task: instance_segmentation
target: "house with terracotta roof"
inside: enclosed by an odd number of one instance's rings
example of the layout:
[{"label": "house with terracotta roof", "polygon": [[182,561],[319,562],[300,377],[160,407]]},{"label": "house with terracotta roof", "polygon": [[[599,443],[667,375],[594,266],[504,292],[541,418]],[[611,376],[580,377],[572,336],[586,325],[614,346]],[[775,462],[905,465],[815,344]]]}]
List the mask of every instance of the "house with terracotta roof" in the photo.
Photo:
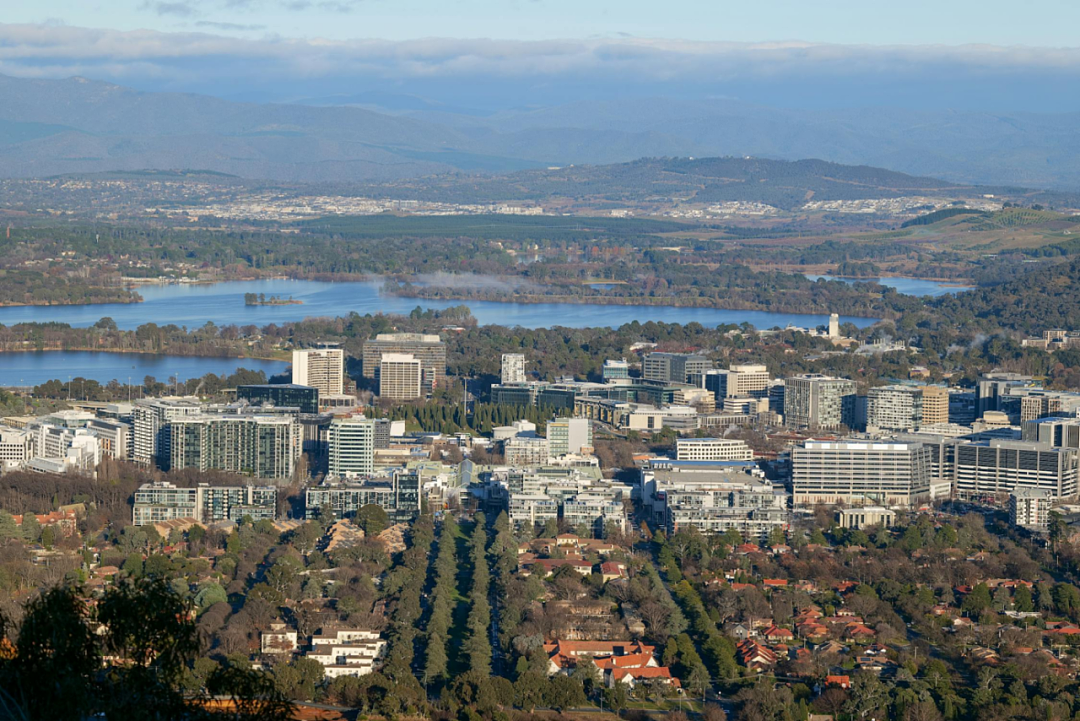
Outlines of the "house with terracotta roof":
[{"label": "house with terracotta roof", "polygon": [[600,564],[600,572],[604,583],[617,579],[626,577],[626,566],[619,562],[608,561]]},{"label": "house with terracotta roof", "polygon": [[789,629],[773,625],[761,632],[762,637],[771,642],[786,642],[794,639],[794,634]]},{"label": "house with terracotta roof", "polygon": [[543,647],[549,658],[549,674],[570,673],[580,658],[590,658],[599,666],[602,660],[610,657],[647,655],[652,657],[655,651],[655,647],[644,644],[639,641],[572,641],[560,639],[550,643],[545,643]]},{"label": "house with terracotta roof", "polygon": [[617,683],[622,682],[632,689],[638,682],[652,681],[662,683],[677,688],[682,687],[679,679],[673,676],[668,667],[639,667],[635,668],[618,668],[610,669],[604,672],[604,679],[607,686],[613,688]]},{"label": "house with terracotta roof", "polygon": [[861,623],[852,623],[844,628],[844,637],[853,640],[864,640],[872,638],[876,636],[876,632],[870,628]]},{"label": "house with terracotta roof", "polygon": [[752,639],[748,639],[737,644],[737,655],[739,662],[749,669],[760,672],[776,665],[780,659],[778,649],[774,650]]},{"label": "house with terracotta roof", "polygon": [[825,687],[837,687],[845,690],[851,688],[851,683],[850,676],[846,675],[827,675],[825,681]]},{"label": "house with terracotta roof", "polygon": [[763,579],[762,582],[763,586],[767,588],[778,588],[787,587],[788,583],[787,579]]},{"label": "house with terracotta roof", "polygon": [[568,566],[583,576],[587,576],[591,575],[593,568],[593,564],[586,561],[575,559],[567,559],[534,559],[531,564],[522,568],[521,572],[525,575],[529,575],[533,573],[539,574],[542,578],[552,574],[560,568]]}]

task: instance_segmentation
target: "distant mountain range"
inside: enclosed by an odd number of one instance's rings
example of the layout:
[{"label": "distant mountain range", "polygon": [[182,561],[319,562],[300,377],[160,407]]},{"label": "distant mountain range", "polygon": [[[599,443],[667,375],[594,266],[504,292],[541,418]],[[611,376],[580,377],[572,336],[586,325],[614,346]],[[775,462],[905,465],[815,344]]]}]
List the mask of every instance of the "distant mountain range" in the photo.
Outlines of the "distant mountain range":
[{"label": "distant mountain range", "polygon": [[297,104],[242,104],[208,96],[143,92],[87,79],[37,80],[0,77],[0,177],[23,177],[147,169],[202,169],[245,177],[285,181],[386,181],[454,171],[508,172],[555,165],[620,163],[644,157],[743,156],[791,160],[813,158],[854,165],[867,165],[955,182],[1080,190],[1080,115],[1054,115],[921,112],[890,109],[809,111],[769,108],[731,100],[683,101],[660,98],[583,102],[558,107],[505,111],[485,116],[466,108],[450,108],[420,98],[371,93],[317,98]]}]

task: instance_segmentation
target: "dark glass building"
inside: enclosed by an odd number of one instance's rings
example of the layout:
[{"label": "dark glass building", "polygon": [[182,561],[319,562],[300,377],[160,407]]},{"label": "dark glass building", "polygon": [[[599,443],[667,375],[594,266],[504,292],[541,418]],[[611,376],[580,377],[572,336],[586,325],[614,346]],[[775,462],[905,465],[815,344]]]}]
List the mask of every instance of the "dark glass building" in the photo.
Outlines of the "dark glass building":
[{"label": "dark glass building", "polygon": [[237,400],[245,400],[254,405],[269,403],[277,407],[299,408],[301,413],[310,414],[318,414],[319,404],[319,396],[318,389],[314,387],[295,384],[261,384],[259,385],[246,385],[237,387]]}]

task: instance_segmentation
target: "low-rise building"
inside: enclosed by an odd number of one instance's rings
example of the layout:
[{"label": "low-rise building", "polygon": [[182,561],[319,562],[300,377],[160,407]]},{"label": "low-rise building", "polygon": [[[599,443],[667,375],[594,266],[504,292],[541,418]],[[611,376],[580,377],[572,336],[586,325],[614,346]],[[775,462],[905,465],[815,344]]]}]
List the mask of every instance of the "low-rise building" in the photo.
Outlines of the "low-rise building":
[{"label": "low-rise building", "polygon": [[681,438],[676,440],[676,458],[680,461],[753,461],[753,452],[744,441],[720,438]]}]

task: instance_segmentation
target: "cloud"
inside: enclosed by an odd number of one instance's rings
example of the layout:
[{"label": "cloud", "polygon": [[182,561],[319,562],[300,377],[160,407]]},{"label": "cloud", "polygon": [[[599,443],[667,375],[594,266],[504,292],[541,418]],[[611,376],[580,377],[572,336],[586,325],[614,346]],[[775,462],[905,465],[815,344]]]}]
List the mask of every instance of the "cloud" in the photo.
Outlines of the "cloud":
[{"label": "cloud", "polygon": [[200,20],[193,23],[197,27],[229,32],[234,31],[259,31],[267,29],[265,25],[251,24],[242,24],[227,22],[218,22],[206,20]]},{"label": "cloud", "polygon": [[149,10],[159,15],[166,15],[180,17],[192,17],[198,14],[195,4],[190,2],[173,2],[157,1],[153,2],[147,1],[140,5],[140,10]]},{"label": "cloud", "polygon": [[[326,81],[325,88],[388,87],[409,83],[434,87],[451,80],[467,90],[484,84],[518,92],[530,104],[537,94],[570,86],[581,88],[628,92],[648,85],[654,93],[677,87],[692,88],[699,98],[740,94],[753,86],[784,81],[808,94],[816,83],[858,78],[866,89],[899,79],[915,92],[925,80],[960,87],[971,78],[983,79],[988,87],[996,78],[1025,76],[1072,80],[1080,79],[1080,49],[976,45],[869,46],[824,44],[794,41],[761,43],[697,42],[620,36],[596,38],[529,41],[435,38],[395,41],[369,39],[337,40],[266,36],[230,37],[205,31],[246,32],[263,30],[262,26],[220,22],[201,17],[192,24],[201,32],[122,31],[64,26],[0,24],[0,73],[43,78],[79,75],[153,89],[176,89],[224,94],[260,88],[310,95],[312,83]],[[146,9],[175,14],[204,12],[203,0],[148,3]],[[234,6],[253,7],[269,2],[296,5],[310,0],[229,0]],[[345,11],[356,3],[335,3]],[[859,98],[849,94],[849,103],[858,104]]]}]

